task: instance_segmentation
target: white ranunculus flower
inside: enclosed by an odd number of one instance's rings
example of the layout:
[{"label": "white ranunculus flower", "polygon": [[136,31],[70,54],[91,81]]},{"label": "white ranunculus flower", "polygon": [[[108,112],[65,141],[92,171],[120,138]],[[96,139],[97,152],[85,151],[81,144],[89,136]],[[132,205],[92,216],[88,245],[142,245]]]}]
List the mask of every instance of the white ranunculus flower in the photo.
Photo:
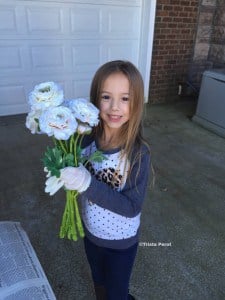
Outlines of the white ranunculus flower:
[{"label": "white ranunculus flower", "polygon": [[44,111],[41,115],[39,121],[40,128],[42,132],[46,133],[49,136],[54,136],[56,139],[61,140],[68,140],[71,135],[76,131],[77,127],[77,122],[69,108],[60,106],[58,107],[51,107]]},{"label": "white ranunculus flower", "polygon": [[34,110],[43,110],[49,107],[54,106],[59,106],[63,101],[63,90],[56,83],[52,82],[45,82],[44,83],[40,83],[40,84],[35,86],[33,91],[30,93],[29,98],[29,103]]},{"label": "white ranunculus flower", "polygon": [[77,98],[77,99],[70,100],[67,105],[71,109],[74,114],[76,119],[80,120],[82,122],[87,123],[91,126],[93,126],[97,125],[99,121],[98,117],[99,113],[99,111],[91,102],[86,99],[81,98]]},{"label": "white ranunculus flower", "polygon": [[77,133],[78,132],[80,134],[87,134],[91,133],[92,129],[90,126],[84,123],[78,123]]},{"label": "white ranunculus flower", "polygon": [[60,178],[57,178],[56,176],[52,176],[48,178],[45,183],[46,187],[45,188],[45,192],[50,194],[51,196],[55,194],[64,184],[64,180],[63,182]]},{"label": "white ranunculus flower", "polygon": [[39,127],[39,119],[42,112],[41,110],[35,110],[37,111],[31,110],[28,114],[26,118],[26,126],[29,130],[30,128],[31,133],[33,134],[37,133],[41,133]]}]

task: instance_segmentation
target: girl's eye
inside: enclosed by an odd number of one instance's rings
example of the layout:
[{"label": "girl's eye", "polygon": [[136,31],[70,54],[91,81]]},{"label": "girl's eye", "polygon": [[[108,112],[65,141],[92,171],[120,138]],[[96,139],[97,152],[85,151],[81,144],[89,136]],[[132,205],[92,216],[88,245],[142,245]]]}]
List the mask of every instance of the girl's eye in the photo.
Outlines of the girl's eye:
[{"label": "girl's eye", "polygon": [[108,95],[103,95],[100,97],[104,100],[109,100],[110,98],[110,96]]},{"label": "girl's eye", "polygon": [[125,101],[129,101],[129,97],[124,97],[126,96],[122,97],[122,100]]}]

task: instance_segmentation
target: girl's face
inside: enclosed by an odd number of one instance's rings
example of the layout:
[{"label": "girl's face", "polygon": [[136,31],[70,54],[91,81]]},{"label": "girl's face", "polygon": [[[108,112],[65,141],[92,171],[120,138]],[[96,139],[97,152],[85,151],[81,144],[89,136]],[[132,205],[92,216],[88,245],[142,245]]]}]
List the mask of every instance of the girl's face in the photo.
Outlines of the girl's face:
[{"label": "girl's face", "polygon": [[129,82],[126,76],[122,73],[113,73],[107,77],[103,84],[100,96],[100,116],[103,122],[104,129],[113,132],[117,130],[124,124],[129,120],[130,114],[130,110],[129,99],[130,95],[129,86]]}]

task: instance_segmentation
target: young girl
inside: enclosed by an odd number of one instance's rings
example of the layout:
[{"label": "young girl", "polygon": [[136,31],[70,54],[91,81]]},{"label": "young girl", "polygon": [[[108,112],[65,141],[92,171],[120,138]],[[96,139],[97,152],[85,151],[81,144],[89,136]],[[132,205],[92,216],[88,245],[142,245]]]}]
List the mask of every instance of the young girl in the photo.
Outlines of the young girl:
[{"label": "young girl", "polygon": [[92,162],[78,168],[73,168],[74,183],[64,184],[67,189],[75,189],[81,192],[82,216],[85,232],[84,244],[87,257],[90,266],[97,299],[118,300],[135,299],[129,293],[129,281],[138,246],[138,241],[141,211],[149,175],[150,157],[148,145],[142,136],[142,128],[141,124],[144,101],[143,83],[140,73],[132,63],[125,61],[112,61],[101,66],[94,76],[91,87],[90,100],[100,109],[100,122],[93,132],[83,143],[83,155],[89,156],[98,149],[102,151],[106,158],[102,163]]}]

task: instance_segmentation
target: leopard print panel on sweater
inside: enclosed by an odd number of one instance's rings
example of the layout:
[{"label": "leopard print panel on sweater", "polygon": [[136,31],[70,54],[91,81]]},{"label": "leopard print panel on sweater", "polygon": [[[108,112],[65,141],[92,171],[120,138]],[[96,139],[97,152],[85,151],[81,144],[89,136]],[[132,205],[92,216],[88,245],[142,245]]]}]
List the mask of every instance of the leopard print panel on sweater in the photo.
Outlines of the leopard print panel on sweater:
[{"label": "leopard print panel on sweater", "polygon": [[104,182],[110,186],[111,187],[117,190],[118,189],[119,189],[122,184],[123,177],[122,175],[118,173],[118,170],[111,167],[107,168],[105,168],[96,172],[94,168],[93,167],[91,162],[87,162],[86,165],[86,167],[91,174],[95,176],[97,180]]}]

